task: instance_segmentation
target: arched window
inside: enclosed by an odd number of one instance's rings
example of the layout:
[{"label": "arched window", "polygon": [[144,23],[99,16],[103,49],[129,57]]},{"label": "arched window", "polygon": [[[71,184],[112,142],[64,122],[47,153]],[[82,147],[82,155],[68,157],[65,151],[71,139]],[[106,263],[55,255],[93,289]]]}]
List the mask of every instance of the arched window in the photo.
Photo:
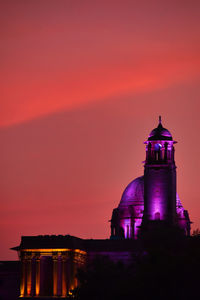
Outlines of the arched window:
[{"label": "arched window", "polygon": [[162,147],[162,145],[158,143],[157,142],[154,146],[154,150],[157,151],[159,151]]},{"label": "arched window", "polygon": [[160,214],[161,213],[157,212],[155,214],[155,220],[160,220]]},{"label": "arched window", "polygon": [[162,148],[162,145],[158,143],[157,142],[154,146],[155,156],[155,160],[159,160],[160,158],[160,152]]}]

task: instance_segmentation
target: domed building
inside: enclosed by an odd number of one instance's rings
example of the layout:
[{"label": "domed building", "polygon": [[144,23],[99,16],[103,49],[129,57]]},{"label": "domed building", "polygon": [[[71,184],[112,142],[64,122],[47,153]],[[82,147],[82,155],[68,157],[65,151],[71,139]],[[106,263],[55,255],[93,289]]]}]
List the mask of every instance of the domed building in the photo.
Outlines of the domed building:
[{"label": "domed building", "polygon": [[111,238],[137,239],[139,233],[142,227],[148,227],[157,224],[165,223],[166,225],[173,226],[177,226],[182,229],[185,235],[190,235],[190,221],[188,213],[183,207],[176,191],[176,168],[174,158],[174,145],[176,142],[174,141],[170,132],[162,126],[161,117],[159,117],[159,123],[157,127],[151,131],[147,141],[145,141],[146,147],[146,157],[144,169],[144,175],[135,179],[128,184],[123,193],[118,207],[113,210],[111,222]]},{"label": "domed building", "polygon": [[[141,226],[144,208],[144,175],[131,181],[125,189],[123,193],[118,207],[113,210],[111,225],[111,238],[117,237],[137,239],[139,230]],[[176,203],[177,223],[179,227],[183,229],[186,235],[190,235],[190,221],[189,216],[187,210],[184,210],[179,197],[176,193]]]},{"label": "domed building", "polygon": [[111,235],[110,239],[83,239],[67,235],[53,235],[25,236],[21,238],[21,244],[11,249],[18,251],[21,267],[20,297],[25,299],[30,298],[44,299],[44,297],[56,299],[68,299],[75,288],[79,285],[76,275],[77,269],[92,261],[96,255],[107,256],[114,261],[122,261],[126,264],[132,263],[132,257],[133,251],[137,252],[141,251],[138,239],[139,234],[144,230],[150,230],[156,227],[163,228],[163,226],[172,227],[179,227],[186,236],[190,236],[190,221],[188,213],[183,207],[176,191],[176,167],[174,157],[174,141],[170,132],[162,126],[161,119],[159,117],[159,123],[157,127],[151,131],[146,142],[146,158],[144,168],[144,175],[135,179],[128,184],[123,193],[118,207],[113,210],[111,222]]}]

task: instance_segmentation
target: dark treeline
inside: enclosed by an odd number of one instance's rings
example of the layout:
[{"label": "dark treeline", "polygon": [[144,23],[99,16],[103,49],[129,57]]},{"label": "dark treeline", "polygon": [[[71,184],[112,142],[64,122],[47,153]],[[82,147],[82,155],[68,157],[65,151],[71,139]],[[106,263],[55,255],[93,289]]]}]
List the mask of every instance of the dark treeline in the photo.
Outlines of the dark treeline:
[{"label": "dark treeline", "polygon": [[121,262],[114,263],[108,257],[99,256],[83,270],[79,270],[77,276],[81,286],[75,291],[76,300],[102,300],[113,299],[128,300],[132,299],[139,300],[167,300],[174,299],[179,300],[199,299],[200,283],[200,236],[185,237],[174,230],[162,231],[145,234],[140,241],[141,251],[132,253],[132,264],[126,265]]}]

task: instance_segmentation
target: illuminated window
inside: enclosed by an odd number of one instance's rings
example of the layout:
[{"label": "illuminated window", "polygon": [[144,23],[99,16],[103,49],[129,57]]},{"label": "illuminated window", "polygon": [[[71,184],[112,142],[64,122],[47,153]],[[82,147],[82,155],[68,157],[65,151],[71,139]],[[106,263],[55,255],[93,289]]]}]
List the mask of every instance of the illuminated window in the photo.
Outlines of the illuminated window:
[{"label": "illuminated window", "polygon": [[126,228],[126,238],[130,238],[129,225],[127,225]]},{"label": "illuminated window", "polygon": [[162,147],[162,145],[158,143],[156,143],[154,147],[155,152],[156,151],[159,151]]},{"label": "illuminated window", "polygon": [[155,214],[155,220],[160,220],[160,214],[161,213],[157,212]]}]

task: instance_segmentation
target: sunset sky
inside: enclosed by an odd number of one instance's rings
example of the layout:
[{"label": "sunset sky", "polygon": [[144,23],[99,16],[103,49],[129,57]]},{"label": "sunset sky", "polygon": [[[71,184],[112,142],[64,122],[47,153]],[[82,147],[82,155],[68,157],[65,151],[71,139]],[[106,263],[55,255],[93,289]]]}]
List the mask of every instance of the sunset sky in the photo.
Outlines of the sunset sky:
[{"label": "sunset sky", "polygon": [[162,114],[163,126],[169,129],[176,141],[176,155],[178,192],[185,209],[189,210],[193,230],[200,227],[200,199],[199,195],[200,175],[200,138],[200,0],[149,0],[143,1],[123,0],[3,0],[0,3],[0,79],[1,98],[0,121],[0,197],[1,201],[0,220],[0,260],[17,259],[17,253],[8,249],[19,244],[22,235],[54,234],[69,234],[84,238],[109,238],[112,209],[118,205],[122,193],[127,184],[136,177],[143,174],[143,163],[145,156],[145,147],[143,143],[147,138],[149,133],[158,123],[158,116]]}]

